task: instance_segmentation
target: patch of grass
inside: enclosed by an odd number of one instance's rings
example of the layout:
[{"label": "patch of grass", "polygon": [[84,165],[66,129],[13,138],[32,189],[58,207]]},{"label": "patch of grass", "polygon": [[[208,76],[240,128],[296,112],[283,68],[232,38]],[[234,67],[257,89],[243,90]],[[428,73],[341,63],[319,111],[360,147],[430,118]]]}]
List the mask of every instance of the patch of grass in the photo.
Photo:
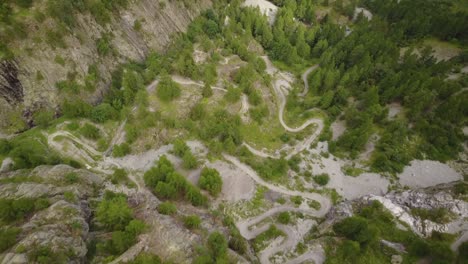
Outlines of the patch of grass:
[{"label": "patch of grass", "polygon": [[316,200],[312,200],[307,202],[310,208],[312,208],[316,210],[319,210],[321,208],[321,204],[317,201]]},{"label": "patch of grass", "polygon": [[271,240],[280,236],[286,237],[286,234],[280,230],[274,225],[270,225],[269,229],[259,235],[254,239],[253,243],[253,247],[256,252],[260,252],[262,250],[268,245],[265,243]]},{"label": "patch of grass", "polygon": [[313,178],[314,181],[321,186],[323,186],[327,185],[330,179],[329,175],[326,173],[321,173],[323,174],[315,175]]},{"label": "patch of grass", "polygon": [[303,202],[303,198],[300,196],[293,196],[291,197],[290,198],[291,202],[292,202],[297,206],[298,206]]},{"label": "patch of grass", "polygon": [[412,214],[419,217],[423,220],[430,220],[430,221],[442,224],[450,222],[452,218],[453,214],[452,212],[445,208],[426,209],[420,208],[412,208],[411,211]]},{"label": "patch of grass", "polygon": [[346,175],[354,177],[356,177],[365,172],[363,169],[349,166],[345,166],[341,168],[343,169],[342,170],[345,174]]},{"label": "patch of grass", "polygon": [[289,133],[285,133],[278,120],[276,118],[273,120],[268,118],[261,126],[256,122],[252,122],[248,124],[241,124],[241,133],[246,142],[250,144],[259,149],[265,148],[272,151],[280,148],[284,143],[281,139],[282,137],[285,138],[284,134],[289,135]]},{"label": "patch of grass", "polygon": [[160,204],[157,209],[160,214],[169,215],[173,215],[177,212],[177,208],[176,208],[175,204],[174,204],[170,202],[164,202]]}]

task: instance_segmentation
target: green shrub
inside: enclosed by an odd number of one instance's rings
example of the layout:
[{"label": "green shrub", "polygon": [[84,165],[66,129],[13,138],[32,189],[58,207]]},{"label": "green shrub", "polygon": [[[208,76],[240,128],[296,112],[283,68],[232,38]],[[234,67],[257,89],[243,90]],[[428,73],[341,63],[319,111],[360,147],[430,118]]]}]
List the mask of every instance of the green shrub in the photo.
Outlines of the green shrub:
[{"label": "green shrub", "polygon": [[66,128],[71,131],[75,131],[79,129],[80,127],[79,123],[77,122],[70,122],[70,123],[66,125]]},{"label": "green shrub", "polygon": [[181,93],[181,90],[178,84],[172,80],[170,76],[166,73],[161,73],[161,77],[156,93],[159,99],[163,101],[168,102],[173,100],[179,97]]},{"label": "green shrub", "polygon": [[206,111],[203,104],[201,103],[197,103],[191,110],[190,115],[190,119],[194,121],[195,121],[201,120],[207,116]]},{"label": "green shrub", "polygon": [[429,220],[438,223],[442,224],[450,222],[451,218],[451,213],[448,209],[444,208],[425,209],[421,208],[412,208],[411,210],[412,214],[418,216],[423,220]]},{"label": "green shrub", "polygon": [[228,102],[233,103],[237,102],[240,100],[241,94],[242,93],[241,89],[230,86],[230,87],[227,88],[227,92],[224,97]]},{"label": "green shrub", "polygon": [[205,84],[202,91],[202,95],[204,98],[208,98],[212,96],[213,95],[213,91],[210,85],[209,84]]},{"label": "green shrub", "polygon": [[201,222],[201,219],[196,215],[191,215],[183,218],[184,226],[189,229],[196,229],[200,226]]},{"label": "green shrub", "polygon": [[21,229],[19,228],[11,227],[13,228],[5,227],[4,228],[0,228],[0,253],[4,251],[13,246],[16,242],[17,236],[21,233]]},{"label": "green shrub", "polygon": [[40,245],[42,246],[37,246],[32,248],[32,249],[33,250],[28,253],[28,261],[31,261],[31,263],[46,264],[57,264],[66,263],[67,258],[65,254],[62,252],[55,252],[48,246]]},{"label": "green shrub", "polygon": [[206,167],[202,169],[198,184],[201,188],[208,191],[211,195],[216,196],[221,192],[223,183],[221,177],[219,173],[216,169],[213,169]]},{"label": "green shrub", "polygon": [[301,196],[292,196],[294,197],[290,197],[291,203],[292,201],[295,205],[299,206],[301,203],[302,205],[303,199]]},{"label": "green shrub", "polygon": [[330,179],[328,174],[324,173],[322,174],[320,174],[313,177],[313,180],[318,184],[322,186],[324,186],[328,184],[329,180]]},{"label": "green shrub", "polygon": [[35,211],[39,211],[48,208],[50,205],[50,201],[48,199],[44,198],[38,198],[34,203],[34,209]]},{"label": "green shrub", "polygon": [[127,262],[124,263],[127,264],[162,264],[161,258],[160,257],[156,255],[152,255],[148,253],[140,253],[134,260]]},{"label": "green shrub", "polygon": [[12,148],[8,155],[14,160],[14,169],[27,168],[32,168],[36,167],[40,165],[49,164],[57,164],[60,162],[60,158],[53,152],[49,150],[47,145],[42,137],[40,138],[36,138],[32,136],[18,136],[10,142]]},{"label": "green shrub", "polygon": [[174,199],[178,197],[183,197],[193,205],[198,206],[206,204],[207,198],[201,194],[200,190],[187,181],[187,179],[181,175],[175,172],[173,165],[167,158],[166,156],[162,156],[158,161],[156,166],[152,168],[144,174],[144,180],[146,185],[153,190],[158,197],[166,199]]},{"label": "green shrub", "polygon": [[94,140],[98,140],[101,136],[101,133],[99,129],[95,126],[88,123],[87,123],[80,129],[80,133],[86,138]]},{"label": "green shrub", "polygon": [[8,154],[12,149],[13,148],[9,141],[5,139],[0,139],[0,155],[8,155]]},{"label": "green shrub", "polygon": [[67,173],[64,177],[66,183],[70,184],[77,183],[79,181],[79,177],[77,173],[75,172],[69,172],[71,173]]},{"label": "green shrub", "polygon": [[217,263],[224,263],[224,261],[227,261],[227,242],[225,238],[221,233],[217,232],[214,232],[209,235],[207,243],[207,246],[209,250],[211,256],[216,262]]},{"label": "green shrub", "polygon": [[357,216],[353,216],[355,217],[350,217],[343,220],[337,223],[333,226],[333,230],[338,234],[344,236],[349,239],[360,243],[361,244],[367,244],[371,242],[376,239],[377,235],[377,231],[373,227],[369,227],[368,221],[364,218]]},{"label": "green shrub", "polygon": [[115,119],[118,117],[118,113],[110,104],[104,103],[102,103],[92,109],[90,115],[91,120],[98,123],[102,123],[106,121]]},{"label": "green shrub", "polygon": [[64,192],[64,199],[69,202],[71,203],[75,203],[77,200],[76,196],[73,192],[67,191],[68,192]]},{"label": "green shrub", "polygon": [[192,153],[191,151],[187,151],[182,158],[183,162],[182,164],[185,169],[194,169],[198,167],[198,162],[196,158]]},{"label": "green shrub", "polygon": [[109,36],[106,35],[99,39],[98,38],[96,45],[98,53],[101,56],[105,56],[109,55],[112,51],[113,49]]},{"label": "green shrub", "polygon": [[123,230],[129,223],[132,219],[132,212],[131,208],[127,205],[127,199],[124,195],[111,193],[112,192],[106,192],[104,199],[99,203],[96,213],[96,219],[108,230],[114,231],[119,230]]},{"label": "green shrub", "polygon": [[131,150],[130,146],[126,143],[125,142],[119,145],[115,145],[113,149],[113,156],[116,157],[123,157],[127,155],[131,152]]},{"label": "green shrub", "polygon": [[5,221],[3,222],[9,223],[20,220],[34,211],[34,200],[27,198],[22,198],[14,200],[15,199],[6,199],[2,198],[4,199],[0,199],[0,220]]},{"label": "green shrub", "polygon": [[190,149],[184,141],[180,139],[176,139],[173,144],[173,151],[175,155],[179,157],[183,157],[186,152],[189,151],[190,151]]},{"label": "green shrub", "polygon": [[33,117],[34,123],[38,126],[42,128],[46,128],[47,127],[51,124],[54,119],[54,112],[51,110],[43,109],[34,113]]},{"label": "green shrub", "polygon": [[115,169],[113,174],[111,178],[111,182],[114,184],[117,184],[122,182],[126,182],[128,179],[128,174],[126,170],[125,169],[117,168],[119,169]]},{"label": "green shrub", "polygon": [[468,241],[465,241],[459,246],[458,251],[458,263],[462,264],[467,263],[468,259]]},{"label": "green shrub", "polygon": [[177,208],[176,208],[175,204],[174,204],[170,202],[164,202],[160,204],[157,209],[160,214],[168,215],[172,215],[176,213],[177,212]]},{"label": "green shrub", "polygon": [[75,99],[71,101],[65,100],[61,107],[63,115],[68,118],[87,117],[90,115],[92,109],[91,105],[85,102],[80,99]]},{"label": "green shrub", "polygon": [[278,219],[277,217],[279,223],[284,224],[286,225],[290,223],[291,218],[289,212],[282,212],[278,215]]}]

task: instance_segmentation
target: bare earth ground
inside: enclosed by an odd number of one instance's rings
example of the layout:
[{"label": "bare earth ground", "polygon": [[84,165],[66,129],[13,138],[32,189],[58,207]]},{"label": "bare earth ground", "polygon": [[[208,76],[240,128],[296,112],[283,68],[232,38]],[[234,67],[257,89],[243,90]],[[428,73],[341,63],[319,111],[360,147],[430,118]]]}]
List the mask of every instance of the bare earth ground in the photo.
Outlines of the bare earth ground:
[{"label": "bare earth ground", "polygon": [[405,167],[404,172],[398,175],[400,183],[405,186],[408,186],[412,188],[421,188],[433,186],[443,183],[446,183],[461,180],[462,176],[446,164],[441,163],[437,161],[421,160],[413,160],[410,166]]},{"label": "bare earth ground", "polygon": [[331,124],[332,134],[332,140],[334,141],[338,139],[346,130],[346,121],[344,120],[337,120]]},{"label": "bare earth ground", "polygon": [[392,103],[387,106],[389,110],[388,114],[388,118],[390,119],[394,118],[399,114],[402,112],[403,108],[401,104],[399,103],[393,102],[395,103]]},{"label": "bare earth ground", "polygon": [[266,0],[246,0],[243,5],[246,6],[256,7],[260,8],[260,11],[267,16],[268,16],[269,20],[269,21],[272,25],[275,19],[278,8],[277,6]]}]

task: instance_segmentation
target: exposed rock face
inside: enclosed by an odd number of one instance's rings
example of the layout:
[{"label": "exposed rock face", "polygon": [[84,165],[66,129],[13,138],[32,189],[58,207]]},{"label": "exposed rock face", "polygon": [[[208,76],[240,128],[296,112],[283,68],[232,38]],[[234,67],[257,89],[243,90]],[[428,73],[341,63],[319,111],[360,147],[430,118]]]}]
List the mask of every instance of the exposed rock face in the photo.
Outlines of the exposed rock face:
[{"label": "exposed rock face", "polygon": [[[39,166],[31,171],[23,170],[0,174],[0,178],[6,183],[0,184],[0,198],[16,199],[21,198],[48,198],[51,204],[48,208],[38,211],[22,224],[21,231],[16,244],[6,252],[0,254],[0,260],[2,264],[31,263],[30,255],[40,248],[47,248],[62,259],[63,263],[82,263],[87,252],[86,244],[89,232],[89,223],[91,215],[91,210],[87,199],[96,196],[103,183],[103,177],[85,170],[75,169],[66,165],[59,165],[55,166]],[[77,201],[70,201],[64,198],[64,192],[72,192],[75,196]],[[73,172],[73,178],[65,177]]]},{"label": "exposed rock face", "polygon": [[[81,263],[87,252],[87,248],[85,242],[88,236],[89,227],[87,221],[89,217],[89,210],[83,210],[82,207],[62,200],[60,200],[45,210],[38,213],[27,223],[22,226],[24,236],[14,249],[22,248],[26,250],[24,253],[15,253],[21,250],[14,250],[5,257],[2,264],[23,263],[30,263],[27,256],[31,251],[39,248],[45,246],[49,248],[56,253],[60,252],[67,255],[66,263]],[[83,206],[87,207],[87,204]]]},{"label": "exposed rock face", "polygon": [[[98,66],[100,79],[95,92],[81,92],[80,96],[93,103],[100,100],[111,79],[111,74],[119,64],[130,61],[142,61],[151,50],[162,51],[170,41],[173,34],[177,32],[185,31],[189,23],[202,11],[208,8],[211,4],[210,0],[189,1],[188,8],[180,1],[164,1],[164,5],[160,4],[161,1],[145,0],[132,1],[128,8],[119,12],[114,12],[111,23],[102,26],[88,13],[76,14],[76,24],[71,31],[64,36],[65,48],[55,47],[43,40],[47,39],[45,31],[57,28],[56,21],[48,17],[41,25],[31,17],[26,22],[28,29],[28,38],[11,44],[17,50],[14,61],[4,61],[0,63],[0,98],[11,104],[23,103],[26,109],[33,109],[45,106],[54,107],[60,103],[60,97],[55,83],[68,79],[66,74],[74,76],[77,82],[82,84],[90,66],[94,64]],[[97,41],[104,36],[112,34],[110,43],[114,50],[112,54],[100,57],[97,47]],[[42,1],[38,1],[34,8],[45,12]],[[141,24],[141,28],[134,27],[136,20]]]},{"label": "exposed rock face", "polygon": [[[322,224],[322,228],[324,229],[345,218],[354,215],[354,208],[359,208],[373,201],[379,201],[395,218],[404,223],[414,232],[421,236],[430,236],[433,231],[449,233],[455,234],[468,231],[468,224],[465,219],[468,217],[468,202],[454,198],[450,191],[450,186],[438,186],[424,189],[391,192],[383,196],[371,195],[362,197],[356,200],[343,202],[333,207],[327,215],[326,221]],[[411,209],[416,208],[430,210],[441,208],[445,209],[453,216],[447,223],[438,223],[428,220],[422,220],[419,216],[413,215]],[[400,225],[402,229],[406,227]]]},{"label": "exposed rock face", "polygon": [[0,62],[0,97],[2,97],[10,104],[16,104],[23,101],[23,88],[21,83],[18,78],[19,73],[18,70],[18,66],[15,60],[5,60]]},{"label": "exposed rock face", "polygon": [[[93,196],[94,190],[103,183],[102,177],[85,170],[78,170],[66,165],[48,166],[43,165],[36,168],[29,173],[23,170],[20,170],[0,175],[0,178],[5,180],[20,177],[27,177],[23,180],[9,183],[0,184],[0,198],[28,198],[53,197],[61,195],[65,192],[72,192],[79,198],[81,198]],[[77,182],[73,184],[66,181],[65,175],[72,172],[76,173],[78,178]]]},{"label": "exposed rock face", "polygon": [[[416,233],[423,236],[430,236],[433,231],[452,233],[456,233],[468,229],[468,225],[464,222],[464,218],[468,217],[468,203],[462,200],[455,199],[450,193],[445,190],[441,190],[435,191],[432,189],[410,190],[399,192],[393,192],[389,193],[383,197],[371,196],[362,198],[371,201],[376,200],[382,203],[396,218],[405,223]],[[411,208],[416,208],[430,210],[441,208],[447,209],[447,211],[453,214],[453,220],[447,223],[438,223],[428,220],[424,220],[417,216],[411,214]]]}]

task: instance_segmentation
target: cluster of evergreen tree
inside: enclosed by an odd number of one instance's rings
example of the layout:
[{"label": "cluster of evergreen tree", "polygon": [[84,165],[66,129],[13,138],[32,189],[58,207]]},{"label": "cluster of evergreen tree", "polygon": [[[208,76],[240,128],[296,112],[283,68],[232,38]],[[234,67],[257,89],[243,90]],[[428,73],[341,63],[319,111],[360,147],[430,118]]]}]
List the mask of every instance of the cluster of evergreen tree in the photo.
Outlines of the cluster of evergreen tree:
[{"label": "cluster of evergreen tree", "polygon": [[[461,92],[456,96],[452,96],[461,90],[460,83],[444,81],[455,61],[439,62],[434,59],[429,48],[420,51],[419,57],[411,50],[400,56],[401,44],[410,39],[416,39],[431,35],[445,39],[457,38],[463,40],[466,15],[461,11],[454,13],[452,4],[442,1],[431,1],[423,3],[419,1],[401,1],[401,5],[394,1],[365,1],[364,4],[377,14],[370,23],[360,15],[353,28],[353,33],[346,37],[344,27],[334,24],[327,16],[311,26],[305,26],[305,15],[315,6],[307,1],[275,1],[280,7],[274,24],[270,26],[266,17],[259,14],[259,9],[234,7],[227,11],[227,15],[236,19],[222,29],[227,39],[232,35],[246,34],[255,38],[268,52],[271,58],[292,65],[314,58],[320,58],[320,68],[308,77],[310,92],[304,100],[288,100],[288,107],[301,107],[303,111],[315,107],[319,107],[327,111],[332,119],[344,112],[348,130],[338,141],[331,144],[331,149],[345,151],[355,158],[362,151],[375,127],[385,128],[372,159],[372,167],[379,171],[399,172],[412,158],[426,158],[444,161],[456,157],[463,139],[460,128],[468,111],[466,106],[467,92]],[[390,120],[386,118],[388,110],[385,106],[392,102],[400,102],[405,108],[408,120]],[[354,10],[355,1],[346,5],[338,1],[335,5],[336,9],[351,16],[350,5]],[[452,25],[456,29],[449,33],[440,28],[441,24]],[[462,54],[455,62],[466,61]],[[354,98],[356,103],[348,104],[350,96]],[[434,21],[426,22],[434,17]]]},{"label": "cluster of evergreen tree", "polygon": [[144,180],[146,185],[160,198],[173,200],[182,198],[188,201],[195,206],[201,206],[207,204],[207,197],[203,195],[197,187],[193,185],[183,176],[176,172],[171,162],[167,158],[166,156],[162,156],[158,161],[156,166],[152,168],[144,174]]},{"label": "cluster of evergreen tree", "polygon": [[[393,38],[403,38],[403,40],[408,40],[421,38],[430,35],[432,35],[444,40],[459,40],[467,43],[468,39],[468,13],[466,9],[457,7],[457,1],[439,0],[396,0],[382,1],[364,0],[363,4],[376,14],[388,21],[391,26],[389,29]],[[460,2],[459,5],[464,5]]]},{"label": "cluster of evergreen tree", "polygon": [[145,225],[142,221],[135,219],[133,215],[133,210],[128,205],[126,196],[122,194],[118,194],[106,191],[102,200],[98,205],[96,211],[96,218],[106,231],[112,232],[110,239],[101,242],[97,244],[95,249],[91,249],[101,255],[120,255],[137,242],[137,236],[144,231]]}]

